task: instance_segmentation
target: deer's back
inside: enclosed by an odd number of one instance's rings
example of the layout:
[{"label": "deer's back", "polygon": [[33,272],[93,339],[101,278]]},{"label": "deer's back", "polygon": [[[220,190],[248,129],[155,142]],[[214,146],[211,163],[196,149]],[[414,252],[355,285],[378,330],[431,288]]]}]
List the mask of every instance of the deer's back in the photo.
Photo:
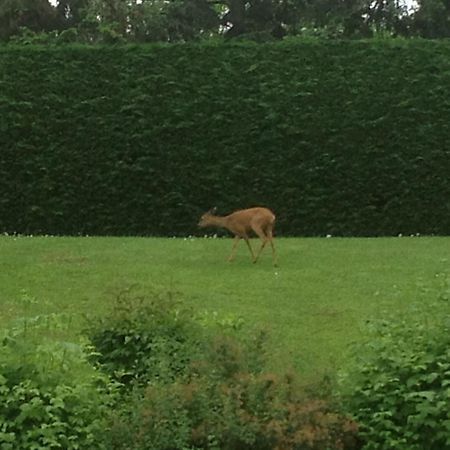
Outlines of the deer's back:
[{"label": "deer's back", "polygon": [[236,211],[229,215],[228,217],[230,221],[235,223],[239,228],[243,228],[246,230],[252,229],[254,225],[259,225],[264,228],[273,227],[275,220],[275,216],[273,212],[269,209],[264,207],[254,207],[252,208],[244,209]]}]

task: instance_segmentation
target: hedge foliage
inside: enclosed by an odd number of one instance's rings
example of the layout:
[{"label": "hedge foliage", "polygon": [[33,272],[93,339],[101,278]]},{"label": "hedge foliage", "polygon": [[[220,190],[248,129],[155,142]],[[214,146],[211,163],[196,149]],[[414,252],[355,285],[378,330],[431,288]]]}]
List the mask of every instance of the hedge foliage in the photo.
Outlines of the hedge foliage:
[{"label": "hedge foliage", "polygon": [[258,204],[272,207],[278,218],[277,233],[285,235],[388,235],[401,233],[448,234],[450,230],[450,41],[374,41],[250,43],[92,48],[84,47],[1,47],[0,53],[0,232],[67,234],[184,235],[197,233],[196,223],[201,212],[216,204],[221,213]]}]

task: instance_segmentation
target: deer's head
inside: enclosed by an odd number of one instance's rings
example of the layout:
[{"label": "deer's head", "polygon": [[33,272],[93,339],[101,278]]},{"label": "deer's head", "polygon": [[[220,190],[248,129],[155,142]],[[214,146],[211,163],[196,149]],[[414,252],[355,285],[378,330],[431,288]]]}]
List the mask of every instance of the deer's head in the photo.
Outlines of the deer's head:
[{"label": "deer's head", "polygon": [[210,225],[211,224],[211,220],[210,220],[216,213],[217,209],[218,208],[214,207],[202,215],[199,221],[198,226],[201,227],[205,227]]}]

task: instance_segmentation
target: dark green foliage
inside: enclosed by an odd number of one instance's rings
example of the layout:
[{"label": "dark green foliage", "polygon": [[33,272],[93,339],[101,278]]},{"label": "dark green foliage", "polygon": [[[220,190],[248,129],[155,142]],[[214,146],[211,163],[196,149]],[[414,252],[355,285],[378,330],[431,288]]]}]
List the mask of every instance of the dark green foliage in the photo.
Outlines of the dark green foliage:
[{"label": "dark green foliage", "polygon": [[184,235],[196,233],[197,216],[215,204],[221,213],[258,204],[269,206],[277,213],[277,233],[285,235],[389,235],[401,233],[444,234],[450,233],[450,149],[450,42],[408,41],[338,42],[286,42],[267,44],[239,44],[93,48],[73,47],[51,48],[5,48],[0,51],[0,228],[4,232],[66,234]]},{"label": "dark green foliage", "polygon": [[48,0],[2,0],[0,3],[0,40],[4,41],[16,34],[24,27],[35,32],[40,32],[54,30],[57,25],[57,17],[56,12]]},{"label": "dark green foliage", "polygon": [[364,450],[388,450],[392,449],[405,450],[437,450],[450,448],[450,418],[449,414],[450,392],[450,324],[444,310],[448,307],[447,302],[441,310],[442,316],[430,319],[430,315],[423,305],[415,309],[416,320],[402,320],[378,323],[373,326],[373,339],[359,349],[357,363],[347,380],[349,394],[348,405],[360,427],[360,434],[365,443]]}]

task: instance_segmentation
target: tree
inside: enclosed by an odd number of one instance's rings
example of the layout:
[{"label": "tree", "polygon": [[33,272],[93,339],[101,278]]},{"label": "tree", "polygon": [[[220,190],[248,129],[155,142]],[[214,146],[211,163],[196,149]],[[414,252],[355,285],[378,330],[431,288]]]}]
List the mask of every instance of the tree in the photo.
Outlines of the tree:
[{"label": "tree", "polygon": [[97,20],[98,24],[108,25],[110,27],[118,34],[125,37],[128,29],[128,20],[131,4],[136,3],[136,0],[132,1],[116,0],[88,0],[88,6],[86,9],[85,19],[92,21]]},{"label": "tree", "polygon": [[229,38],[241,36],[263,36],[279,38],[287,34],[289,27],[294,28],[299,19],[304,0],[220,0],[224,13],[221,21],[225,31],[225,36]]},{"label": "tree", "polygon": [[208,0],[176,0],[170,2],[167,7],[167,13],[168,33],[170,41],[187,41],[197,39],[205,36],[207,37],[217,33],[219,28],[219,14],[215,9],[215,5],[208,2]]},{"label": "tree", "polygon": [[86,12],[90,2],[90,0],[59,0],[56,7],[57,12],[63,28],[75,27],[79,25],[85,17]]},{"label": "tree", "polygon": [[311,33],[330,38],[366,38],[379,33],[395,36],[420,36],[426,38],[450,37],[450,0],[417,0],[417,8],[412,11],[407,0],[0,0],[0,40],[7,40],[22,33],[22,28],[26,29],[26,39],[18,38],[17,42],[27,42],[37,37],[37,42],[72,42],[76,41],[93,43],[146,42],[184,42],[219,35],[229,38],[250,38],[260,40],[282,37],[287,34]]},{"label": "tree", "polygon": [[107,29],[129,42],[150,42],[163,41],[167,42],[180,41],[188,41],[217,32],[219,25],[218,16],[212,5],[205,0],[99,0],[89,0],[89,4],[86,9],[85,24],[91,24],[96,26],[98,31]]},{"label": "tree", "polygon": [[416,35],[426,38],[443,38],[450,37],[450,0],[419,0],[419,7],[413,16],[413,29]]},{"label": "tree", "polygon": [[0,40],[7,40],[12,36],[18,34],[21,28],[27,28],[35,32],[45,32],[50,31],[56,28],[57,18],[55,8],[50,4],[48,0],[0,0]]},{"label": "tree", "polygon": [[160,41],[167,42],[169,38],[167,12],[167,3],[163,0],[154,0],[150,1],[144,1],[139,4],[135,4],[130,11],[130,38],[136,42],[156,42]]},{"label": "tree", "polygon": [[368,15],[367,20],[369,25],[377,32],[386,32],[395,35],[406,34],[408,28],[407,24],[409,20],[407,3],[403,0],[375,0],[368,6]]}]

